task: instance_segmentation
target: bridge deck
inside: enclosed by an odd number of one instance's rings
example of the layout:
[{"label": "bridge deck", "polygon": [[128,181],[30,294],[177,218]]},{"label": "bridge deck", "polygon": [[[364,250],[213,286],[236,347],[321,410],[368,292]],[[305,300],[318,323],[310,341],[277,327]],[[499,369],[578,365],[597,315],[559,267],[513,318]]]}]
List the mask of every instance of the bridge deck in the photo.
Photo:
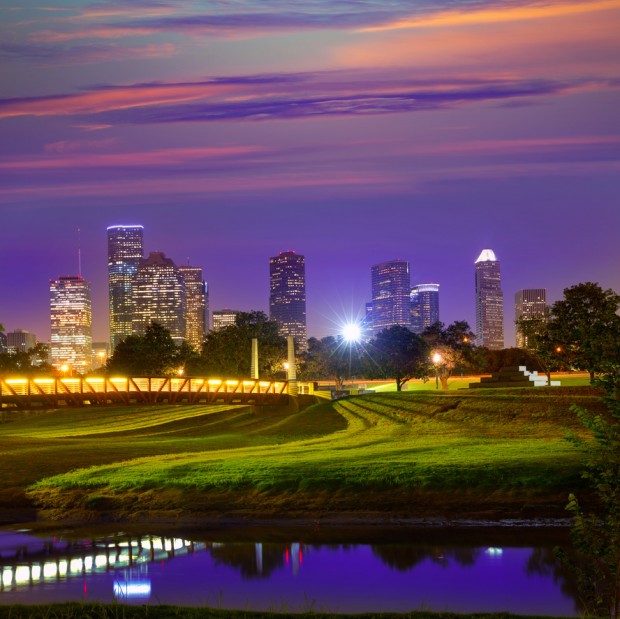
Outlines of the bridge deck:
[{"label": "bridge deck", "polygon": [[287,381],[243,380],[230,380],[213,378],[191,377],[170,378],[162,377],[68,377],[64,378],[36,376],[32,377],[0,377],[0,407],[31,408],[35,407],[50,408],[92,405],[175,404],[210,404],[219,403],[259,405],[285,403],[289,396],[289,385]]}]

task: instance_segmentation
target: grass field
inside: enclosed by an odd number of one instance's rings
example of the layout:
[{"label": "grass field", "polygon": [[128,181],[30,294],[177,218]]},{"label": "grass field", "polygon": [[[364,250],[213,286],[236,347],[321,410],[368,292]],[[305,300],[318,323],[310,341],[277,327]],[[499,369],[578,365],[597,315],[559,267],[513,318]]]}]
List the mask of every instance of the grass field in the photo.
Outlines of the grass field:
[{"label": "grass field", "polygon": [[561,511],[567,492],[580,487],[580,453],[564,438],[568,430],[582,431],[569,405],[575,401],[593,409],[601,407],[597,394],[587,387],[571,388],[442,392],[383,393],[318,404],[293,414],[281,408],[182,406],[98,407],[37,413],[0,425],[0,505],[29,504],[25,493],[54,517],[81,510],[109,510],[128,515],[153,511],[242,511],[259,515],[310,512],[392,511],[401,514],[443,513],[458,508],[463,513],[486,507],[521,513],[525,507],[553,503]]},{"label": "grass field", "polygon": [[[559,374],[552,373],[551,380],[560,380],[562,387],[581,386],[585,386],[589,385],[589,375],[585,373]],[[480,376],[466,376],[462,377],[456,374],[448,379],[448,388],[450,391],[468,388],[470,383],[480,381]],[[425,382],[417,379],[409,381],[404,388],[406,391],[423,391],[436,390],[436,386],[435,379],[431,377],[429,381]],[[394,380],[389,382],[369,384],[368,388],[380,393],[389,392],[395,392],[396,388]]]}]

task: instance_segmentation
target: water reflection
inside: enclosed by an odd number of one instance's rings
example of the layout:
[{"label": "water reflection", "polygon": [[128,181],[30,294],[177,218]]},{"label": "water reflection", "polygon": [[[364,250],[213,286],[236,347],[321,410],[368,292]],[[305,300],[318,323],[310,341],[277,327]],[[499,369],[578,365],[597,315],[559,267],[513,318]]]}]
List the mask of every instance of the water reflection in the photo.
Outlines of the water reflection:
[{"label": "water reflection", "polygon": [[279,610],[291,612],[314,609],[344,612],[380,611],[403,612],[421,608],[459,612],[502,611],[524,614],[577,615],[575,585],[547,547],[513,547],[471,545],[445,545],[438,543],[308,544],[301,542],[224,542],[153,535],[135,536],[121,534],[105,537],[75,539],[55,537],[41,538],[26,533],[0,532],[0,603],[39,603],[75,600],[119,601],[129,603],[161,603]]}]

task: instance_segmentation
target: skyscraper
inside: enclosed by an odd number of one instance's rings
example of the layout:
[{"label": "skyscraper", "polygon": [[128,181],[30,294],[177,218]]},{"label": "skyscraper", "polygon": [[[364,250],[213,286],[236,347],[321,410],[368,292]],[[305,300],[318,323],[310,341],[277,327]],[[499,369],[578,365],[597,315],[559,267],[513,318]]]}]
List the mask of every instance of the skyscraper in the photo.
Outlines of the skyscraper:
[{"label": "skyscraper", "polygon": [[162,252],[151,252],[148,257],[140,261],[132,284],[133,316],[133,333],[141,335],[152,322],[158,323],[170,331],[172,337],[176,344],[180,344],[186,337],[186,292],[185,281],[175,263]]},{"label": "skyscraper", "polygon": [[398,325],[411,327],[410,293],[411,289],[409,262],[404,260],[394,260],[371,266],[372,312],[372,319],[373,329],[375,333],[391,326]]},{"label": "skyscraper", "polygon": [[[548,307],[546,301],[546,289],[521,289],[515,295],[515,322],[522,318],[525,320],[530,320],[538,318],[547,319]],[[517,329],[516,332],[516,346],[519,348],[528,348],[527,338]]]},{"label": "skyscraper", "polygon": [[110,335],[112,350],[116,347],[120,341],[132,333],[133,308],[132,303],[132,285],[139,263],[143,258],[144,250],[143,229],[141,225],[119,225],[108,227],[108,268],[109,290]]},{"label": "skyscraper", "polygon": [[17,329],[6,334],[8,352],[27,352],[36,346],[37,342],[36,335],[26,330],[21,329]]},{"label": "skyscraper", "polygon": [[293,336],[297,345],[304,350],[307,344],[306,315],[305,264],[305,258],[293,251],[285,251],[270,259],[270,296],[269,300],[270,318],[278,323],[280,335],[285,336]]},{"label": "skyscraper", "polygon": [[476,344],[491,349],[504,349],[503,297],[500,274],[500,264],[492,250],[486,249],[481,252],[475,264],[476,329]]},{"label": "skyscraper", "polygon": [[65,364],[74,371],[83,372],[90,369],[92,358],[92,338],[91,327],[92,321],[90,284],[80,276],[66,276],[50,281],[51,350],[51,364],[58,369]]},{"label": "skyscraper", "polygon": [[203,279],[202,268],[187,265],[179,266],[179,271],[185,282],[186,300],[185,311],[186,334],[185,339],[192,347],[199,351],[201,349],[203,341],[207,331],[207,321],[206,317],[207,307],[207,286]]},{"label": "skyscraper", "polygon": [[439,321],[439,284],[430,283],[428,284],[419,284],[413,287],[410,294],[411,310],[411,322],[412,330],[416,333],[421,333],[428,327]]}]

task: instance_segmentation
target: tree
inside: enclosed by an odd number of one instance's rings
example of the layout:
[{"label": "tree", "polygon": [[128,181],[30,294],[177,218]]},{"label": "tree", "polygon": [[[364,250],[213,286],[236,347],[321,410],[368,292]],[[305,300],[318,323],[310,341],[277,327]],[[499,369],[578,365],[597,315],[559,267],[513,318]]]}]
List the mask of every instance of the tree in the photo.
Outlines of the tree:
[{"label": "tree", "polygon": [[604,290],[596,283],[587,282],[573,286],[564,290],[564,299],[554,303],[550,311],[549,332],[551,338],[559,343],[566,358],[575,368],[588,371],[592,383],[596,374],[607,371],[610,366],[620,358],[620,317],[617,313],[620,305],[620,296],[610,289]]},{"label": "tree", "polygon": [[519,331],[523,336],[526,343],[526,350],[533,355],[541,370],[546,374],[549,385],[551,380],[551,372],[560,369],[564,363],[562,354],[563,348],[560,342],[553,337],[550,324],[551,317],[539,317],[529,319],[522,317],[517,320],[516,325]]},{"label": "tree", "polygon": [[396,382],[397,391],[401,391],[404,383],[413,378],[425,378],[429,375],[430,369],[429,349],[425,341],[405,327],[395,325],[379,332],[370,342],[367,347],[368,351],[368,372],[371,377],[378,377],[393,378]]},{"label": "tree", "polygon": [[108,373],[117,373],[132,376],[171,376],[177,374],[180,362],[179,351],[172,338],[169,330],[158,323],[152,322],[147,328],[143,335],[131,335],[127,337],[118,344],[113,354],[108,360],[106,365]]},{"label": "tree", "polygon": [[359,365],[359,356],[357,346],[353,343],[349,344],[342,339],[328,336],[321,339],[313,338],[308,339],[308,348],[303,357],[305,375],[311,379],[333,379],[337,390],[341,390],[346,378],[351,376],[351,373],[357,370]]},{"label": "tree", "polygon": [[191,365],[192,372],[238,378],[249,377],[251,361],[251,340],[257,337],[259,352],[259,374],[271,378],[282,372],[287,353],[287,340],[278,334],[278,324],[274,321],[270,321],[263,311],[239,312],[235,324],[209,333],[205,339],[199,360]]},{"label": "tree", "polygon": [[587,615],[596,616],[607,616],[613,619],[620,617],[620,366],[611,365],[609,373],[597,382],[604,388],[606,395],[604,399],[608,409],[609,415],[593,414],[580,407],[572,407],[586,428],[591,431],[594,441],[586,441],[576,437],[569,437],[571,441],[582,449],[585,455],[585,469],[582,476],[588,480],[598,499],[599,504],[596,513],[585,514],[577,498],[571,494],[567,508],[573,515],[572,540],[577,555],[575,563],[560,551],[560,557],[576,574],[583,605]]},{"label": "tree", "polygon": [[31,374],[34,373],[48,373],[52,371],[52,367],[47,361],[49,354],[49,347],[41,343],[37,343],[35,346],[27,351],[19,351],[8,353],[0,353],[0,371],[5,373],[14,372]]},{"label": "tree", "polygon": [[424,330],[421,336],[430,350],[431,357],[437,357],[432,360],[443,390],[448,390],[448,380],[456,367],[463,366],[471,357],[474,335],[466,321],[456,321],[446,328],[443,323],[437,322]]}]

